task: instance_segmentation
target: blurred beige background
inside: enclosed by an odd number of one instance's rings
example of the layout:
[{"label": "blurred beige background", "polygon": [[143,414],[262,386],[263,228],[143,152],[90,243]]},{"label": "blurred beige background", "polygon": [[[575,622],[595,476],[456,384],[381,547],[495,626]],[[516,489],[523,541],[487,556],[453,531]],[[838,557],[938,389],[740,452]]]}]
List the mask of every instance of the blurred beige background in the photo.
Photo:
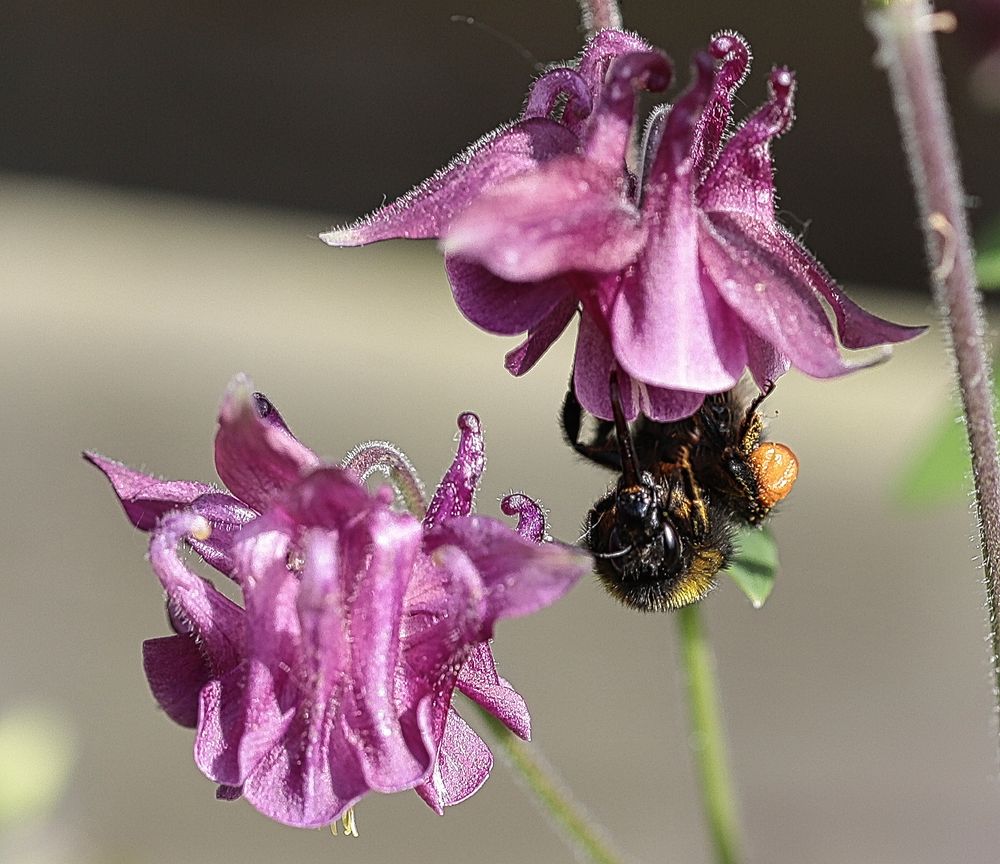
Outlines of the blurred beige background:
[{"label": "blurred beige background", "polygon": [[[367,798],[358,808],[359,840],[285,828],[262,818],[244,803],[218,803],[191,760],[191,732],[174,726],[152,702],[140,666],[140,642],[167,632],[159,587],[144,560],[146,538],[128,525],[103,478],[78,457],[88,447],[166,477],[214,481],[211,444],[218,401],[232,373],[247,371],[306,443],[335,460],[361,439],[385,438],[400,444],[431,483],[452,459],[455,415],[475,409],[485,421],[489,464],[479,509],[497,516],[497,497],[514,487],[541,497],[551,510],[553,534],[574,541],[585,511],[610,478],[575,459],[561,441],[555,419],[569,369],[572,339],[566,336],[526,379],[514,380],[500,366],[508,342],[475,330],[455,310],[433,245],[400,243],[338,253],[315,240],[327,216],[273,212],[0,175],[0,658],[0,714],[21,704],[44,705],[66,717],[76,735],[77,761],[66,792],[49,816],[9,828],[0,839],[0,861],[105,864],[268,862],[569,862],[573,858],[501,765],[477,796],[438,818],[413,794]],[[996,861],[1000,850],[1000,795],[973,519],[965,499],[921,512],[901,509],[890,496],[893,477],[950,399],[949,371],[938,333],[933,330],[886,365],[840,381],[814,382],[791,373],[768,402],[773,436],[792,444],[803,464],[798,487],[774,522],[783,566],[773,598],[759,612],[726,583],[704,605],[714,640],[751,861],[773,864],[909,864]],[[710,861],[694,784],[671,617],[637,615],[615,606],[594,581],[584,581],[564,601],[534,618],[502,624],[496,646],[503,671],[529,699],[537,744],[634,861]],[[855,292],[860,301],[906,323],[931,319],[923,295]]]}]

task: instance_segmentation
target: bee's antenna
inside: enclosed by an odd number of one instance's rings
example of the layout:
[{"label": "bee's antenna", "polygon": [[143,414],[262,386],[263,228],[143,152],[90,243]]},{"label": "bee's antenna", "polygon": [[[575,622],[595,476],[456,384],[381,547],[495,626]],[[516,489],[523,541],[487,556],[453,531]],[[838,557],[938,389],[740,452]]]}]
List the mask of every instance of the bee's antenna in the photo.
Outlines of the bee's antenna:
[{"label": "bee's antenna", "polygon": [[613,370],[610,380],[610,396],[611,400],[616,432],[622,459],[622,478],[626,487],[640,486],[640,470],[631,434],[621,406],[621,402],[617,372]]},{"label": "bee's antenna", "polygon": [[593,557],[603,559],[608,559],[621,557],[630,553],[634,549],[633,545],[629,545],[628,547],[614,552],[602,553],[598,553],[596,552],[592,553]]}]

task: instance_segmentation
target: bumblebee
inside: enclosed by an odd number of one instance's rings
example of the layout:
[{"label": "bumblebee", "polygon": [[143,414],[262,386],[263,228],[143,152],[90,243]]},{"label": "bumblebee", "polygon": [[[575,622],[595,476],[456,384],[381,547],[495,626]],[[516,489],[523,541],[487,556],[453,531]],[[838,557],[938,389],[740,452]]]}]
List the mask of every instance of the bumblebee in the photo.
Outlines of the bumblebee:
[{"label": "bumblebee", "polygon": [[[595,557],[595,571],[608,591],[626,606],[642,611],[659,611],[677,608],[701,600],[716,584],[716,575],[728,565],[734,553],[734,538],[741,527],[761,525],[775,505],[788,494],[798,474],[798,460],[786,445],[763,441],[763,419],[758,409],[770,388],[751,399],[742,388],[708,396],[693,416],[665,424],[641,416],[630,426],[624,417],[615,374],[610,383],[614,421],[602,420],[588,416],[577,400],[571,383],[562,407],[562,426],[567,441],[582,457],[621,474],[611,491],[597,501],[586,517],[583,541]],[[585,420],[592,433],[584,435]]]}]

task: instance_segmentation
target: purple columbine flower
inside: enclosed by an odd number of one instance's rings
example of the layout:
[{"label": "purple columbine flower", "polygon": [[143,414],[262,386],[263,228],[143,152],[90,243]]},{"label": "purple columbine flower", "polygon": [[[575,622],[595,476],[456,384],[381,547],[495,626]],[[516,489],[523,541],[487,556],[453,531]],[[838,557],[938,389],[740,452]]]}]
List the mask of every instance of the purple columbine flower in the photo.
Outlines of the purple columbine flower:
[{"label": "purple columbine flower", "polygon": [[[402,454],[381,442],[361,446],[341,466],[327,465],[296,440],[276,410],[240,376],[230,386],[221,409],[215,461],[229,493],[198,483],[160,480],[94,454],[85,454],[108,478],[132,523],[151,532],[150,562],[166,592],[173,635],[144,642],[144,666],[153,695],[173,721],[196,729],[195,761],[219,787],[219,798],[244,797],[264,815],[293,826],[314,827],[333,822],[369,791],[391,792],[414,788],[438,812],[476,792],[493,766],[491,752],[451,706],[456,688],[494,714],[518,735],[529,736],[529,717],[522,698],[496,671],[489,645],[496,620],[531,613],[558,599],[591,566],[584,553],[558,543],[541,543],[545,521],[539,506],[523,495],[507,496],[503,510],[519,516],[518,532],[497,520],[473,514],[473,499],[485,462],[479,420],[470,413],[459,417],[461,438],[455,460],[425,508],[420,483]],[[185,543],[238,584],[244,599],[241,607],[188,568],[178,548]],[[424,518],[395,509],[389,486],[372,495],[359,479],[376,468],[388,471]]]},{"label": "purple columbine flower", "polygon": [[925,328],[900,326],[868,314],[846,297],[827,272],[776,219],[770,143],[791,125],[794,79],[789,69],[772,70],[767,101],[731,135],[733,95],[750,65],[748,45],[738,34],[720,34],[694,59],[695,82],[674,104],[651,114],[639,153],[632,153],[638,91],[666,89],[672,73],[667,57],[641,40],[622,31],[604,30],[589,40],[576,67],[553,68],[535,82],[521,120],[479,141],[439,173],[402,198],[350,225],[321,235],[332,246],[357,246],[393,237],[440,237],[455,298],[464,315],[484,329],[501,334],[528,333],[525,342],[507,355],[506,366],[515,376],[526,372],[580,311],[574,386],[583,406],[598,417],[611,418],[608,377],[617,370],[624,409],[630,420],[640,411],[660,421],[693,414],[706,394],[733,388],[747,368],[764,390],[792,365],[815,377],[830,377],[857,367],[844,361],[827,310],[832,311],[843,347],[867,348],[912,338]]}]

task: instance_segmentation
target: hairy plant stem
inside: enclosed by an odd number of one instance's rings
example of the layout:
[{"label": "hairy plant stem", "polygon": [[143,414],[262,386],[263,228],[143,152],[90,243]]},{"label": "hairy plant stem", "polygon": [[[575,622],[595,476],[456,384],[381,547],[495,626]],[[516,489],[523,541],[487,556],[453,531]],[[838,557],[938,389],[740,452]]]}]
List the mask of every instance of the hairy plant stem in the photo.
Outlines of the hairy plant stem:
[{"label": "hairy plant stem", "polygon": [[496,751],[535,797],[552,824],[573,848],[579,860],[589,861],[595,864],[622,864],[623,858],[611,850],[601,831],[579,803],[575,801],[551,768],[538,753],[535,746],[526,743],[516,736],[494,716],[477,705],[476,708],[491,732]]},{"label": "hairy plant stem", "polygon": [[617,0],[580,0],[583,25],[588,33],[592,34],[600,30],[610,28],[622,28],[622,19]]},{"label": "hairy plant stem", "polygon": [[714,658],[702,623],[700,605],[691,603],[676,612],[680,636],[683,666],[686,678],[694,750],[701,788],[703,805],[718,864],[735,864],[739,859],[739,833],[735,802],[728,770],[724,731],[721,718],[714,669]]},{"label": "hairy plant stem", "polygon": [[890,0],[868,10],[868,25],[878,41],[877,61],[886,69],[919,206],[935,301],[947,325],[971,453],[987,601],[995,702],[1000,703],[1000,479],[992,389],[992,371],[983,336],[984,325],[954,138],[933,33],[954,22],[944,13],[935,14],[928,0]]}]

